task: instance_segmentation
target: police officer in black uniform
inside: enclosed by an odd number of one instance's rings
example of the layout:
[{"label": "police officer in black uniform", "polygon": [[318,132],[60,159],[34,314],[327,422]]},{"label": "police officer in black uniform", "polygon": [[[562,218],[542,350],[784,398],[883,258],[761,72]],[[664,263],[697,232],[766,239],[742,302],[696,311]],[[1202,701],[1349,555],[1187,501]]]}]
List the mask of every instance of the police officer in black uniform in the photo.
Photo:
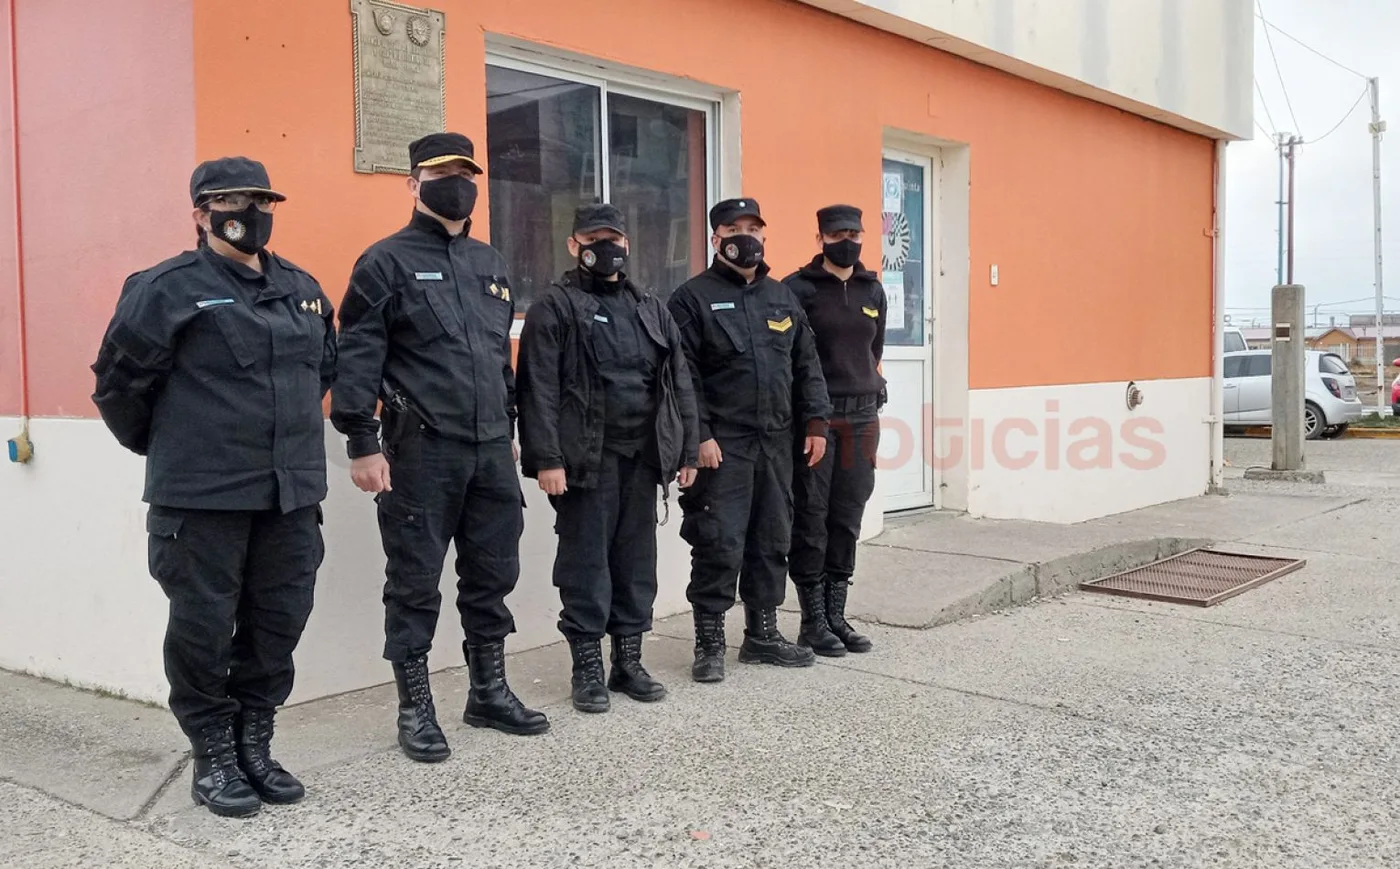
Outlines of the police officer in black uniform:
[{"label": "police officer in black uniform", "polygon": [[[415,761],[444,761],[451,753],[437,719],[429,683],[427,659],[439,616],[442,566],[450,543],[455,543],[459,611],[465,634],[464,651],[470,671],[470,691],[463,717],[466,723],[514,734],[537,734],[549,729],[546,716],[523,705],[505,681],[504,638],[516,629],[505,599],[518,581],[524,503],[514,453],[515,392],[510,333],[515,311],[505,260],[495,248],[469,237],[479,174],[472,141],[458,133],[434,133],[410,143],[411,189],[416,207],[408,226],[367,248],[355,265],[341,310],[340,369],[332,397],[332,423],[347,437],[354,484],[375,494],[386,564],[384,657],[392,664],[399,692],[398,737],[403,752]],[[381,421],[374,417],[382,399]]]},{"label": "police officer in black uniform", "polygon": [[734,603],[736,586],[746,612],[745,636],[739,652],[739,661],[793,667],[809,666],[816,661],[811,651],[791,643],[778,631],[776,612],[784,597],[792,519],[793,438],[803,438],[805,459],[813,465],[823,459],[830,406],[812,334],[803,309],[786,285],[772,278],[763,259],[764,223],[757,201],[747,198],[722,201],[711,210],[712,245],[717,252],[711,267],[679,287],[668,303],[682,334],[695,387],[700,424],[700,470],[694,485],[679,498],[685,515],[680,533],[692,548],[692,568],[688,597],[693,606],[696,635],[693,679],[706,683],[724,679],[724,615]]},{"label": "police officer in black uniform", "polygon": [[808,265],[784,279],[804,308],[816,338],[816,345],[833,408],[825,460],[809,468],[800,463],[795,473],[795,513],[789,569],[798,593],[802,614],[798,643],[821,655],[836,657],[872,649],[871,640],[855,631],[845,619],[846,594],[854,568],[862,518],[875,484],[875,466],[880,430],[878,413],[883,403],[886,384],[880,372],[886,326],[886,298],[879,277],[860,262],[864,233],[861,210],[850,205],[832,205],[817,211],[819,253]]},{"label": "police officer in black uniform", "polygon": [[190,180],[198,247],[128,277],[92,368],[97,378],[93,401],[121,445],[146,458],[145,489],[150,570],[171,604],[163,654],[172,711],[194,748],[192,799],[220,816],[246,816],[259,812],[262,802],[293,803],[304,796],[303,785],[270,756],[274,716],[294,685],[293,653],[312,609],[315,576],[324,555],[320,504],[327,493],[322,401],[335,373],[336,341],[331,304],[312,275],[267,250],[275,204],[286,198],[272,189],[263,164],[239,156],[201,163]]},{"label": "police officer in black uniform", "polygon": [[[518,379],[522,470],[536,479],[555,507],[558,545],[553,575],[562,603],[559,628],[570,644],[573,659],[572,702],[582,712],[608,711],[610,689],[644,702],[663,699],[667,691],[641,664],[643,634],[650,631],[657,588],[657,490],[678,477],[681,489],[692,484],[697,469],[698,429],[693,391],[679,331],[661,299],[639,290],[624,273],[629,250],[624,217],[616,207],[602,203],[578,208],[567,248],[578,263],[529,308],[521,337]],[[612,669],[605,686],[600,642],[605,633],[612,636]]]}]

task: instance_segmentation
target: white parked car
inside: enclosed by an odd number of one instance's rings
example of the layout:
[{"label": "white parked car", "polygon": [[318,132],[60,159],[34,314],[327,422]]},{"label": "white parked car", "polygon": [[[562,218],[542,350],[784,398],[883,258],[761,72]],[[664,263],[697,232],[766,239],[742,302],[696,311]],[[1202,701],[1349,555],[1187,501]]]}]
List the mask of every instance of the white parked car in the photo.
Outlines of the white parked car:
[{"label": "white parked car", "polygon": [[[1355,380],[1342,357],[1332,352],[1310,350],[1305,352],[1305,388],[1304,433],[1307,439],[1339,435],[1352,422],[1365,414],[1364,406],[1356,395]],[[1272,404],[1271,349],[1225,353],[1224,358],[1224,424],[1229,425],[1272,425]]]},{"label": "white parked car", "polygon": [[1226,327],[1223,332],[1223,352],[1228,353],[1230,352],[1241,351],[1248,349],[1247,344],[1241,329],[1234,327]]}]

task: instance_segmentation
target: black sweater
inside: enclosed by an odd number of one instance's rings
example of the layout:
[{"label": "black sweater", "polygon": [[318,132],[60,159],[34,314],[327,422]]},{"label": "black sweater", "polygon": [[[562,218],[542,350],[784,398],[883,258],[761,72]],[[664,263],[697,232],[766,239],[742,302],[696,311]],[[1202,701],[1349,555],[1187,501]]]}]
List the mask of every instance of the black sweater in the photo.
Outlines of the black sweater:
[{"label": "black sweater", "polygon": [[823,257],[819,254],[807,266],[783,279],[802,304],[816,337],[817,349],[829,394],[834,397],[875,396],[886,384],[877,368],[882,358],[886,324],[886,298],[878,276],[858,262],[850,279],[842,281],[823,267]]}]

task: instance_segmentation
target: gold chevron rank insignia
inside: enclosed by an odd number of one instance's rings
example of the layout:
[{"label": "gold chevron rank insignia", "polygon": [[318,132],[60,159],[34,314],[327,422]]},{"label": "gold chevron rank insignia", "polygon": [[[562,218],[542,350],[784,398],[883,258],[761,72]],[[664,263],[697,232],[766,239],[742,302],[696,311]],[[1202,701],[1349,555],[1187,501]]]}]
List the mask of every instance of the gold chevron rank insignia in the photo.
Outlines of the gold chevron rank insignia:
[{"label": "gold chevron rank insignia", "polygon": [[877,319],[879,315],[878,309],[867,307],[862,307],[862,310],[865,315],[873,319]]},{"label": "gold chevron rank insignia", "polygon": [[767,325],[769,329],[775,332],[782,333],[788,331],[793,324],[790,316],[780,321],[771,320],[767,320]]}]

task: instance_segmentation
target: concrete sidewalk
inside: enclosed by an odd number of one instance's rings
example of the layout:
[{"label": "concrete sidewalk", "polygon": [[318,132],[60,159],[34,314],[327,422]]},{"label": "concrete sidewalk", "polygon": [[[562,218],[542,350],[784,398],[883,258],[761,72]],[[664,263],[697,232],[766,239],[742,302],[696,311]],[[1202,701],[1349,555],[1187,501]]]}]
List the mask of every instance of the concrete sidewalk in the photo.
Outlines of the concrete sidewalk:
[{"label": "concrete sidewalk", "polygon": [[[665,702],[643,706],[616,696],[610,714],[586,717],[568,706],[568,652],[559,645],[512,656],[510,678],[523,699],[548,711],[554,728],[543,737],[514,738],[461,725],[466,677],[460,669],[435,676],[439,712],[455,754],[444,765],[414,765],[397,752],[393,729],[394,689],[388,685],[290,708],[280,715],[276,754],[308,784],[308,799],[240,823],[218,819],[190,805],[184,743],[168,712],[0,673],[0,865],[12,866],[969,866],[1379,866],[1400,864],[1400,750],[1391,725],[1400,710],[1400,545],[1384,532],[1400,500],[1397,486],[1260,484],[1231,479],[1232,492],[1067,527],[936,515],[901,518],[863,551],[852,601],[877,649],[796,672],[731,663],[726,683],[698,686],[687,678],[692,638],[688,615],[662,621],[647,642],[646,663],[672,690]],[[1309,567],[1206,611],[1069,592],[1074,583],[1206,542],[1309,559]],[[1323,444],[1345,469],[1352,445]]]}]

